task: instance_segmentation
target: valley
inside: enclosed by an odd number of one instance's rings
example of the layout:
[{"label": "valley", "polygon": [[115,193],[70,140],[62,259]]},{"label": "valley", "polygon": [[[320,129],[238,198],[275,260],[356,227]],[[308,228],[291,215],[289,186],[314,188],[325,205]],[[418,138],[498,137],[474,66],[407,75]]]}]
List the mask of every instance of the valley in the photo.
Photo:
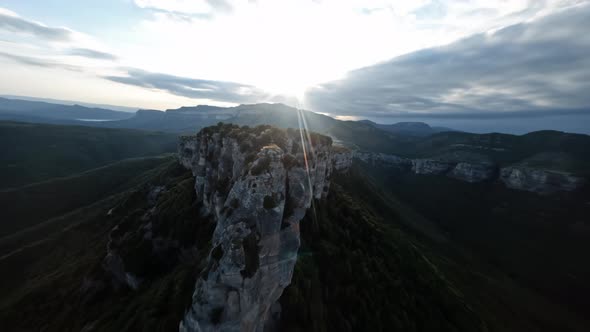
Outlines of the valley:
[{"label": "valley", "polygon": [[[556,132],[533,133],[525,136],[471,134],[452,132],[420,136],[391,134],[367,124],[325,119],[331,125],[317,130],[330,136],[257,124],[248,116],[249,125],[218,123],[189,136],[137,130],[6,122],[0,134],[27,137],[37,156],[12,154],[12,160],[31,164],[29,174],[45,174],[40,181],[0,191],[6,218],[0,226],[0,265],[4,297],[0,303],[0,321],[11,330],[122,330],[167,331],[199,322],[199,326],[233,326],[247,322],[288,331],[352,331],[369,327],[373,330],[521,331],[586,330],[587,287],[584,282],[589,272],[582,263],[588,250],[588,192],[585,149],[589,137]],[[550,190],[520,190],[502,181],[503,167],[534,169],[567,174],[582,179],[576,187],[563,190],[553,178]],[[48,172],[40,159],[46,148],[35,141],[60,147],[64,160],[76,160],[75,167]],[[86,141],[107,157],[82,163]],[[568,163],[557,164],[548,156],[558,150]],[[288,128],[297,114],[283,113]],[[225,302],[237,293],[240,303]],[[490,171],[469,165],[490,165]],[[267,293],[256,291],[265,287],[276,291]],[[250,308],[260,308],[254,320]],[[77,144],[56,144],[66,139]]]}]

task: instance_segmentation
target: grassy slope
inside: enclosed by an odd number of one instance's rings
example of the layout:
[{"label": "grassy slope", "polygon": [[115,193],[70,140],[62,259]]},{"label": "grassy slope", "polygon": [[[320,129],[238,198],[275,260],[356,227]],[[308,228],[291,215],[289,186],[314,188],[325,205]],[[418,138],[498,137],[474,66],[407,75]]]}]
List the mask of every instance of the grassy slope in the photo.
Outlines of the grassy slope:
[{"label": "grassy slope", "polygon": [[320,331],[350,331],[366,329],[390,331],[461,330],[516,331],[584,331],[589,325],[578,316],[570,314],[564,307],[551,302],[473,254],[462,246],[432,236],[436,229],[429,226],[427,236],[423,236],[424,221],[416,228],[410,224],[416,220],[416,213],[398,202],[369,178],[359,175],[357,169],[349,176],[337,179],[327,200],[316,207],[316,218],[307,217],[301,224],[303,242],[292,285],[287,289],[282,299],[284,323],[283,328],[293,331],[315,330]]},{"label": "grassy slope", "polygon": [[67,177],[54,179],[17,188],[0,191],[0,200],[3,205],[2,211],[3,217],[0,223],[0,238],[86,205],[126,189],[137,183],[136,177],[143,172],[175,159],[171,156],[161,156],[159,157],[152,157],[128,159],[95,169]]},{"label": "grassy slope", "polygon": [[[353,187],[358,188],[363,183],[354,183],[356,179],[348,178],[333,186],[327,200],[316,205],[315,214],[310,212],[301,223],[303,242],[292,285],[287,288],[281,300],[283,318],[282,329],[288,331],[357,331],[362,330],[383,331],[485,331],[485,324],[463,299],[461,295],[411,241],[405,233],[389,225],[375,212],[380,209],[370,206],[350,192]],[[398,216],[392,215],[392,219],[397,220]]]},{"label": "grassy slope", "polygon": [[[510,190],[498,184],[492,183],[470,184],[443,177],[400,174],[391,171],[364,166],[366,174],[371,174],[385,191],[396,196],[404,204],[419,212],[440,228],[454,244],[464,247],[466,252],[491,266],[482,275],[490,274],[490,271],[502,271],[503,277],[489,283],[497,286],[509,279],[511,284],[526,288],[544,300],[529,301],[529,307],[534,308],[536,303],[547,302],[555,303],[544,307],[562,308],[547,311],[546,317],[557,316],[557,312],[572,311],[583,317],[587,314],[589,289],[586,282],[590,272],[587,265],[582,263],[590,250],[590,225],[586,222],[590,207],[586,202],[590,196],[589,187],[577,192],[545,196]],[[467,264],[454,264],[454,268],[468,272]],[[457,276],[466,277],[461,271]]]},{"label": "grassy slope", "polygon": [[[90,324],[98,330],[165,331],[175,329],[190,299],[196,275],[203,267],[199,257],[183,260],[168,270],[155,269],[141,245],[127,247],[131,261],[127,263],[148,279],[138,291],[112,290],[99,265],[105,254],[108,234],[114,225],[129,228],[150,208],[145,201],[150,187],[164,184],[169,189],[158,201],[154,229],[180,240],[198,244],[206,254],[212,230],[211,225],[200,223],[194,203],[193,178],[171,161],[143,174],[138,186],[51,220],[28,231],[0,240],[0,246],[6,253],[0,259],[0,270],[7,271],[0,276],[0,291],[4,295],[0,302],[0,322],[12,330],[77,331]],[[312,330],[346,330],[372,328],[376,330],[426,330],[435,328],[445,330],[479,330],[483,324],[458,293],[403,233],[386,225],[373,211],[394,211],[387,205],[367,207],[357,196],[335,194],[316,207],[316,220],[311,211],[302,223],[303,245],[293,284],[284,295],[284,324],[288,324],[288,330],[295,330],[301,325]],[[350,182],[344,190],[336,184],[333,193],[346,192],[359,184]],[[303,282],[306,286],[294,294]],[[89,291],[84,285],[92,285]]]},{"label": "grassy slope", "polygon": [[79,126],[70,126],[9,122],[1,121],[0,126],[0,178],[0,189],[15,187],[56,177],[64,176],[105,165],[109,163],[127,158],[140,157],[175,151],[177,141],[176,135],[125,129],[108,129]]},{"label": "grassy slope", "polygon": [[[196,276],[203,268],[201,255],[187,256],[169,269],[160,271],[152,270],[137,291],[111,288],[110,278],[104,274],[100,264],[105,255],[109,232],[114,226],[134,222],[151,208],[147,198],[152,186],[165,186],[168,190],[157,199],[154,231],[180,241],[188,239],[197,247],[199,253],[207,253],[213,225],[199,219],[197,209],[194,203],[194,180],[190,173],[180,167],[176,161],[170,161],[142,174],[135,187],[76,210],[47,222],[28,234],[21,233],[16,235],[22,239],[0,239],[0,247],[8,249],[11,253],[0,257],[0,291],[3,295],[0,301],[0,325],[7,331],[80,331],[87,325],[98,331],[170,331],[178,328],[178,324],[190,302]],[[128,262],[139,266],[143,262]]]}]

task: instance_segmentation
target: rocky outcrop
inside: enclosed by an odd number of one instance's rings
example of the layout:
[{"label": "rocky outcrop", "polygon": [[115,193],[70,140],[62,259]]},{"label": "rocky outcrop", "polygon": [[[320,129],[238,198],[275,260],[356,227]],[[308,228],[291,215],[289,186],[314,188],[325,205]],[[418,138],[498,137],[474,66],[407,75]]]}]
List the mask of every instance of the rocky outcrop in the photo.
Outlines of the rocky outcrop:
[{"label": "rocky outcrop", "polygon": [[191,307],[180,324],[180,331],[262,331],[269,322],[271,312],[277,313],[278,300],[286,286],[290,284],[300,242],[298,222],[303,218],[313,199],[320,199],[328,194],[330,176],[335,170],[344,171],[349,167],[351,160],[350,152],[333,148],[331,138],[310,133],[303,135],[297,130],[281,130],[265,126],[250,128],[227,125],[204,128],[198,135],[180,139],[179,158],[181,163],[192,171],[195,177],[195,190],[204,215],[212,216],[216,224],[207,266],[196,283]]},{"label": "rocky outcrop", "polygon": [[499,170],[499,166],[487,161],[477,162],[455,161],[431,159],[408,159],[397,156],[380,153],[355,152],[354,158],[374,166],[379,166],[399,171],[403,171],[426,175],[442,175],[470,183],[499,180],[509,188],[545,194],[561,191],[572,191],[582,186],[587,180],[569,173],[549,170],[535,169],[519,166],[506,167]]},{"label": "rocky outcrop", "polygon": [[412,168],[412,160],[410,159],[402,158],[395,155],[380,153],[355,152],[354,157],[366,163],[370,164],[374,166],[385,166],[391,168],[395,168],[399,170],[407,171]]},{"label": "rocky outcrop", "polygon": [[[159,195],[167,189],[163,186],[157,186],[149,188],[146,193],[136,193],[137,196],[144,196],[139,199],[146,201],[148,209],[138,218],[129,218],[114,226],[109,233],[106,251],[106,255],[102,262],[102,267],[111,277],[113,286],[117,289],[124,285],[131,289],[136,290],[142,282],[142,277],[138,270],[129,266],[129,256],[133,256],[132,251],[136,248],[142,246],[152,248],[146,258],[152,261],[153,265],[157,265],[156,261],[161,260],[171,261],[172,257],[158,257],[162,248],[169,249],[170,239],[163,238],[153,234],[151,218],[156,210],[156,203]],[[116,207],[109,210],[107,215],[112,215],[114,211],[120,207]],[[176,247],[177,243],[171,244]]]},{"label": "rocky outcrop", "polygon": [[456,179],[472,183],[486,181],[494,178],[496,174],[496,166],[491,163],[474,163],[460,162],[452,169],[448,176]]},{"label": "rocky outcrop", "polygon": [[431,159],[413,159],[412,162],[412,171],[416,174],[439,175],[445,174],[449,172],[453,167],[455,163],[437,160]]},{"label": "rocky outcrop", "polygon": [[480,163],[466,162],[457,162],[432,159],[410,159],[388,154],[380,153],[355,152],[354,157],[366,163],[376,166],[381,166],[402,171],[410,171],[416,174],[433,175],[445,175],[460,180],[470,182],[479,182],[493,179],[496,173],[496,167],[494,164],[485,162]]},{"label": "rocky outcrop", "polygon": [[352,163],[353,155],[350,150],[340,147],[334,147],[332,150],[332,157],[334,170],[339,171],[345,171],[349,169]]},{"label": "rocky outcrop", "polygon": [[500,172],[500,179],[507,187],[518,190],[522,190],[546,194],[552,193],[558,191],[572,191],[582,186],[585,182],[584,178],[574,176],[568,173],[522,167],[514,166],[510,167],[502,168]]}]

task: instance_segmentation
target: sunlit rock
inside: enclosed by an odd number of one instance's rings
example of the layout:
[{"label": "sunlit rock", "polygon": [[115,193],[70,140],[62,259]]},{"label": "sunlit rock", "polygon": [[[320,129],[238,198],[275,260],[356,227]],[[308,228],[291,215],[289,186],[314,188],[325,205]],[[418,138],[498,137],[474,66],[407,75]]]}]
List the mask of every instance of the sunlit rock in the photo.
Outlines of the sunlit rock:
[{"label": "sunlit rock", "polygon": [[217,223],[212,240],[212,249],[209,255],[207,267],[202,273],[195,286],[192,305],[180,325],[180,331],[262,331],[267,323],[272,312],[280,312],[277,302],[286,286],[290,284],[300,243],[299,232],[299,221],[303,218],[313,199],[320,199],[328,195],[330,175],[336,170],[347,171],[351,161],[350,151],[340,149],[333,149],[331,138],[315,134],[303,135],[297,130],[281,130],[266,126],[250,128],[227,125],[222,125],[205,129],[195,136],[181,138],[179,146],[179,161],[195,175],[195,188],[197,199],[203,205],[202,214],[213,216]]}]

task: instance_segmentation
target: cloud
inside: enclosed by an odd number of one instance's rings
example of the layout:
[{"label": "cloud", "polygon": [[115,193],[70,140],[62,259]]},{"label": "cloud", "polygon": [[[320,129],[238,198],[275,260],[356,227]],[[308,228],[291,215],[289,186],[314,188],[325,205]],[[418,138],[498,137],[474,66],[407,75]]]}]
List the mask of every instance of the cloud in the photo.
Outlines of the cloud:
[{"label": "cloud", "polygon": [[77,72],[82,71],[82,68],[74,65],[70,65],[45,59],[36,57],[31,57],[22,55],[18,55],[4,52],[0,52],[0,57],[16,62],[23,65],[40,67],[45,68],[57,68],[64,69]]},{"label": "cloud", "polygon": [[415,117],[471,119],[574,114],[585,113],[590,107],[590,36],[587,32],[590,27],[590,5],[582,5],[571,9],[561,11],[529,22],[512,25],[494,32],[477,34],[442,47],[430,48],[395,58],[389,61],[350,72],[344,79],[323,84],[306,91],[306,105],[314,110],[342,116],[359,116],[376,118]]},{"label": "cloud", "polygon": [[207,0],[207,2],[215,11],[228,13],[233,11],[233,6],[229,1],[225,0]]},{"label": "cloud", "polygon": [[71,31],[65,28],[57,27],[49,27],[39,23],[22,18],[11,12],[0,8],[0,29],[9,30],[7,31],[30,34],[37,37],[55,41],[68,41],[71,37]]},{"label": "cloud", "polygon": [[66,53],[70,55],[71,55],[84,57],[93,59],[104,60],[117,60],[118,58],[117,56],[113,54],[95,50],[86,48],[72,48]]},{"label": "cloud", "polygon": [[216,14],[221,13],[227,14],[233,12],[233,6],[231,2],[226,0],[134,0],[134,3],[140,8],[152,10],[157,12],[164,13],[174,20],[189,21],[193,18],[202,19],[212,19]]},{"label": "cloud", "polygon": [[224,102],[235,103],[251,103],[265,100],[270,97],[263,91],[253,86],[231,82],[209,80],[189,78],[159,73],[154,73],[137,69],[126,69],[126,76],[104,76],[105,79],[119,83],[147,88],[163,90],[175,95],[191,98],[202,99],[207,99]]},{"label": "cloud", "polygon": [[98,67],[96,61],[88,61],[88,59],[113,61],[119,58],[113,54],[99,51],[103,46],[91,37],[80,32],[63,27],[51,27],[21,16],[4,8],[0,8],[0,35],[2,39],[0,43],[7,51],[0,51],[0,58],[8,60],[19,66],[31,66],[43,68],[57,68],[75,72],[105,70],[103,62]]}]

